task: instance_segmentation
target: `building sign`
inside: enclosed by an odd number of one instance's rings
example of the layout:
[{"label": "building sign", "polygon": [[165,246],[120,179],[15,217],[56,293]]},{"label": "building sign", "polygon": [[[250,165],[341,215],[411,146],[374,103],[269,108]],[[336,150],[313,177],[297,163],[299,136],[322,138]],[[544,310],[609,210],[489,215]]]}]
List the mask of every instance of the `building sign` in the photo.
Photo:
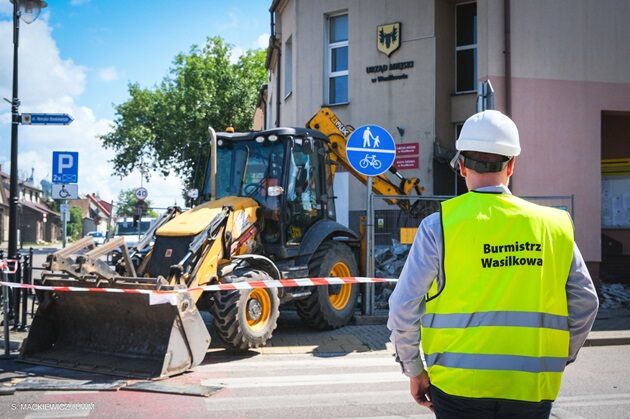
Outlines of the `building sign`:
[{"label": "building sign", "polygon": [[415,155],[419,154],[420,144],[418,143],[403,143],[401,144],[396,144],[396,151],[397,155],[404,155],[406,156],[411,155]]},{"label": "building sign", "polygon": [[[386,64],[370,66],[366,67],[366,73],[370,74],[379,73],[384,73],[388,71],[401,71],[405,69],[410,69],[414,67],[414,61],[404,61],[406,62],[401,62]],[[379,75],[371,79],[372,83],[397,80],[409,78],[407,73],[393,74],[391,73],[386,75]]]},{"label": "building sign", "polygon": [[397,170],[401,170],[418,169],[419,165],[419,159],[418,155],[413,157],[408,157],[398,158],[394,161],[394,165]]},{"label": "building sign", "polygon": [[394,162],[394,165],[397,170],[404,170],[419,169],[419,159],[420,143],[403,143],[401,144],[396,144],[396,158]]},{"label": "building sign", "polygon": [[400,42],[401,34],[401,22],[396,22],[394,23],[386,24],[377,26],[377,49],[388,57],[400,47],[401,41]]}]

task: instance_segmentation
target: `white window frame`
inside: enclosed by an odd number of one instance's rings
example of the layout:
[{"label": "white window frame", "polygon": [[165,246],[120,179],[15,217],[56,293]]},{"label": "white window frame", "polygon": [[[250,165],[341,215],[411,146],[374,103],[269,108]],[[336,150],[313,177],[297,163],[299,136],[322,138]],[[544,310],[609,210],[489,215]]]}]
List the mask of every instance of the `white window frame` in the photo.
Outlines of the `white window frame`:
[{"label": "white window frame", "polygon": [[478,2],[476,1],[467,2],[455,4],[455,71],[455,78],[454,82],[455,86],[455,92],[458,94],[475,93],[477,92],[478,62],[478,54],[477,59],[474,64],[473,83],[474,88],[471,90],[464,90],[462,91],[458,90],[458,71],[457,64],[458,52],[468,50],[477,50],[477,43],[461,46],[457,46],[457,34],[458,30],[457,13],[457,8],[461,6],[472,4],[476,4]]},{"label": "white window frame", "polygon": [[[345,102],[338,102],[332,103],[330,96],[330,80],[335,77],[346,76],[349,78],[349,70],[335,71],[336,72],[331,71],[332,61],[332,54],[333,50],[342,47],[348,48],[348,69],[349,67],[349,49],[348,45],[349,33],[349,26],[348,29],[348,40],[331,43],[330,40],[330,29],[331,19],[340,16],[348,16],[347,11],[326,15],[326,33],[327,57],[325,67],[325,103],[328,105],[343,105],[349,103],[349,83],[346,94],[348,98]],[[348,27],[349,25],[349,18],[348,20]]]},{"label": "white window frame", "polygon": [[284,97],[285,101],[292,93],[293,89],[293,58],[292,39],[291,35],[285,42],[285,48],[284,55],[285,59],[284,66]]}]

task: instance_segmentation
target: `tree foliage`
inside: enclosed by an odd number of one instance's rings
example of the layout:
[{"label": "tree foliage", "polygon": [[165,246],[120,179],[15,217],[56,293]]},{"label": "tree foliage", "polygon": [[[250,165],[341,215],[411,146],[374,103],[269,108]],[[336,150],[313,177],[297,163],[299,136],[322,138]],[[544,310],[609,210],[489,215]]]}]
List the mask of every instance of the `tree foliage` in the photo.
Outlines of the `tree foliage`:
[{"label": "tree foliage", "polygon": [[[131,217],[137,214],[136,205],[138,201],[135,195],[135,189],[131,188],[133,189],[122,190],[119,192],[116,209],[116,217]],[[157,217],[158,215],[152,208],[152,204],[150,200],[146,199],[145,200],[149,209],[144,216],[151,217]]]},{"label": "tree foliage", "polygon": [[188,54],[180,54],[175,57],[168,75],[154,89],[142,88],[135,82],[128,86],[130,98],[125,102],[116,106],[116,117],[113,131],[100,137],[104,147],[115,150],[116,156],[113,160],[115,173],[124,177],[136,168],[145,172],[155,170],[165,175],[175,173],[186,182],[187,186],[200,188],[208,157],[208,129],[211,125],[218,132],[231,125],[238,131],[250,130],[258,91],[266,79],[264,50],[251,50],[240,56],[235,64],[230,62],[232,47],[219,37],[211,37],[203,47],[193,46]]}]

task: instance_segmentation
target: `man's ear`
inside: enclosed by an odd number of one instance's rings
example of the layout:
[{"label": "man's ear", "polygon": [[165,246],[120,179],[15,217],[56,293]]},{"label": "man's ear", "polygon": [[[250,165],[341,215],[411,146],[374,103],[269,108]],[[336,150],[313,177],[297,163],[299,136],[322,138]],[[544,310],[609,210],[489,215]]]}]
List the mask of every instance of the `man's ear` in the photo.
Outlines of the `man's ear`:
[{"label": "man's ear", "polygon": [[509,177],[513,175],[515,165],[516,157],[512,157],[508,163],[507,168],[507,176]]},{"label": "man's ear", "polygon": [[459,168],[460,175],[463,177],[466,177],[467,175],[467,169],[462,162],[462,160],[458,159],[457,163]]}]

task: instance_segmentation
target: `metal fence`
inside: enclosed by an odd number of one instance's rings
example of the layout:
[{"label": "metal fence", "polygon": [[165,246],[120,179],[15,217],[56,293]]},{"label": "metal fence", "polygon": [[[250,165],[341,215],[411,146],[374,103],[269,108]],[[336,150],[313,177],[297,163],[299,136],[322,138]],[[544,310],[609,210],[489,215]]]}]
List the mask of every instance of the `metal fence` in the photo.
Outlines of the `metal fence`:
[{"label": "metal fence", "polygon": [[[373,230],[371,252],[372,257],[367,259],[371,265],[365,270],[377,277],[388,278],[398,278],[406,259],[419,225],[422,219],[440,209],[440,202],[452,198],[452,196],[420,196],[412,197],[404,196],[388,197],[372,194],[372,201],[373,215],[368,214],[368,220],[372,220]],[[374,285],[374,291],[363,294],[368,300],[363,308],[363,314],[373,314],[375,310],[388,308],[387,301],[395,285],[393,282]],[[568,196],[522,196],[521,198],[537,204],[566,210],[574,219],[574,195]],[[392,198],[409,200],[410,204],[415,204],[417,215],[413,216],[405,213],[397,207],[389,205],[385,201]]]}]

